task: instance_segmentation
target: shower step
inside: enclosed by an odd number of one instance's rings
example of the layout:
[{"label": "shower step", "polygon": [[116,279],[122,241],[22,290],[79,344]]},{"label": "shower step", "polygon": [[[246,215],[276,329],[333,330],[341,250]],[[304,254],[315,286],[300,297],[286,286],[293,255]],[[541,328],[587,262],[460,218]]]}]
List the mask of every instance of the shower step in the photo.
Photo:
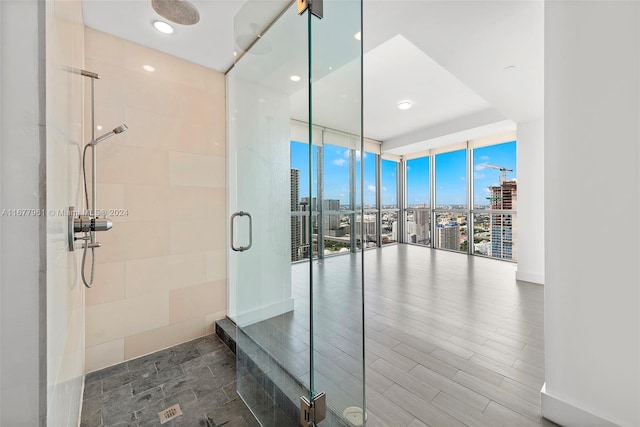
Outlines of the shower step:
[{"label": "shower step", "polygon": [[[236,355],[239,366],[243,367],[247,374],[244,381],[249,381],[255,383],[255,391],[262,394],[262,398],[272,402],[276,402],[276,406],[286,415],[286,420],[275,420],[272,425],[280,427],[286,424],[293,426],[298,426],[300,417],[300,397],[309,395],[308,389],[276,359],[258,343],[249,336],[241,331],[241,349],[236,345],[238,331],[235,324],[232,320],[226,318],[216,321],[215,327],[216,333]],[[326,417],[323,425],[329,426],[354,427],[351,423],[347,422],[328,407]],[[245,402],[252,406],[254,402]]]}]

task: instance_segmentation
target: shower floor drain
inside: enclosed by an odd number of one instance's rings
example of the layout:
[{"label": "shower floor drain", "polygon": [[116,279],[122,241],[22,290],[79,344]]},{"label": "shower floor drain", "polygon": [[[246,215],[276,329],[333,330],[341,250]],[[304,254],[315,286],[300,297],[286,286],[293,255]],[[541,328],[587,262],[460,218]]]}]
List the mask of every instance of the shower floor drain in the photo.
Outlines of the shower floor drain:
[{"label": "shower floor drain", "polygon": [[183,414],[179,404],[176,404],[158,413],[158,415],[160,419],[160,424],[164,424],[174,419]]}]

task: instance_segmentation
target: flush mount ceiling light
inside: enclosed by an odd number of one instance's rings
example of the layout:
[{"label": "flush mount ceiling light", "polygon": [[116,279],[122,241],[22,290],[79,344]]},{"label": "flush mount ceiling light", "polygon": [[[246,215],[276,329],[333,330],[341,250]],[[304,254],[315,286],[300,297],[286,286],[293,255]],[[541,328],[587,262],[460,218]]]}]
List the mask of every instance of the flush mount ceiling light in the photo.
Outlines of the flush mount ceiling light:
[{"label": "flush mount ceiling light", "polygon": [[143,68],[146,71],[150,72],[154,72],[155,70],[155,68],[153,66],[149,65],[143,65],[142,69]]},{"label": "flush mount ceiling light", "polygon": [[191,3],[185,0],[152,0],[152,7],[162,17],[172,22],[183,25],[192,25],[198,23],[200,19],[200,15],[198,9]]},{"label": "flush mount ceiling light", "polygon": [[153,23],[154,28],[160,32],[161,32],[165,34],[172,34],[174,31],[173,27],[169,24],[163,21],[156,20]]},{"label": "flush mount ceiling light", "polygon": [[397,105],[398,109],[403,110],[407,110],[411,108],[412,106],[412,102],[409,100],[402,100],[404,101],[400,101]]},{"label": "flush mount ceiling light", "polygon": [[297,75],[291,75],[290,78],[291,81],[297,82],[301,80],[301,77]]}]

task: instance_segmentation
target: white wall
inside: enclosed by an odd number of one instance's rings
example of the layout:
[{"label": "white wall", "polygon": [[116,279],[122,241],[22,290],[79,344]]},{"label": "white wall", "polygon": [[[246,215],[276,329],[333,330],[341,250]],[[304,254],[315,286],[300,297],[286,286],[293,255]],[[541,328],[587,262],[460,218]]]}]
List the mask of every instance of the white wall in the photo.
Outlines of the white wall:
[{"label": "white wall", "polygon": [[544,283],[544,124],[543,119],[531,122],[518,124],[517,133],[518,208],[518,265],[516,275],[516,279],[542,284]]},{"label": "white wall", "polygon": [[602,419],[626,426],[640,426],[640,355],[639,234],[640,86],[640,2],[599,2],[547,1],[545,5],[545,292],[545,370],[546,390],[543,396],[543,415],[565,425],[602,424]]},{"label": "white wall", "polygon": [[[0,426],[37,426],[46,409],[45,389],[38,386],[45,381],[44,343],[43,339],[44,293],[44,255],[40,256],[45,247],[40,240],[41,216],[0,216],[1,241],[0,258],[0,346]],[[44,13],[43,2],[29,1],[0,1],[0,71],[1,116],[0,135],[0,209],[37,209],[44,206],[40,188],[41,149],[43,145],[42,110],[43,105],[38,92],[44,88],[42,64],[38,61],[43,58],[43,35],[38,24]]]}]

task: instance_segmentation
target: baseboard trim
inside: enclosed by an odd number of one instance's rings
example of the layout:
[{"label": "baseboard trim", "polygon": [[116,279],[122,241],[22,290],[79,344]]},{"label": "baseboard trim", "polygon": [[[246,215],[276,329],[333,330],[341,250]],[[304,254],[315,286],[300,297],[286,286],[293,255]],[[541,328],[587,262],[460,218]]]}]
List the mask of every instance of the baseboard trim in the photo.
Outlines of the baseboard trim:
[{"label": "baseboard trim", "polygon": [[540,274],[525,272],[518,270],[516,272],[516,280],[524,281],[533,283],[538,284],[544,285],[544,275]]},{"label": "baseboard trim", "polygon": [[619,427],[619,425],[608,420],[604,419],[585,410],[557,398],[551,395],[546,392],[546,382],[541,389],[541,411],[543,417],[560,425],[566,427]]}]

